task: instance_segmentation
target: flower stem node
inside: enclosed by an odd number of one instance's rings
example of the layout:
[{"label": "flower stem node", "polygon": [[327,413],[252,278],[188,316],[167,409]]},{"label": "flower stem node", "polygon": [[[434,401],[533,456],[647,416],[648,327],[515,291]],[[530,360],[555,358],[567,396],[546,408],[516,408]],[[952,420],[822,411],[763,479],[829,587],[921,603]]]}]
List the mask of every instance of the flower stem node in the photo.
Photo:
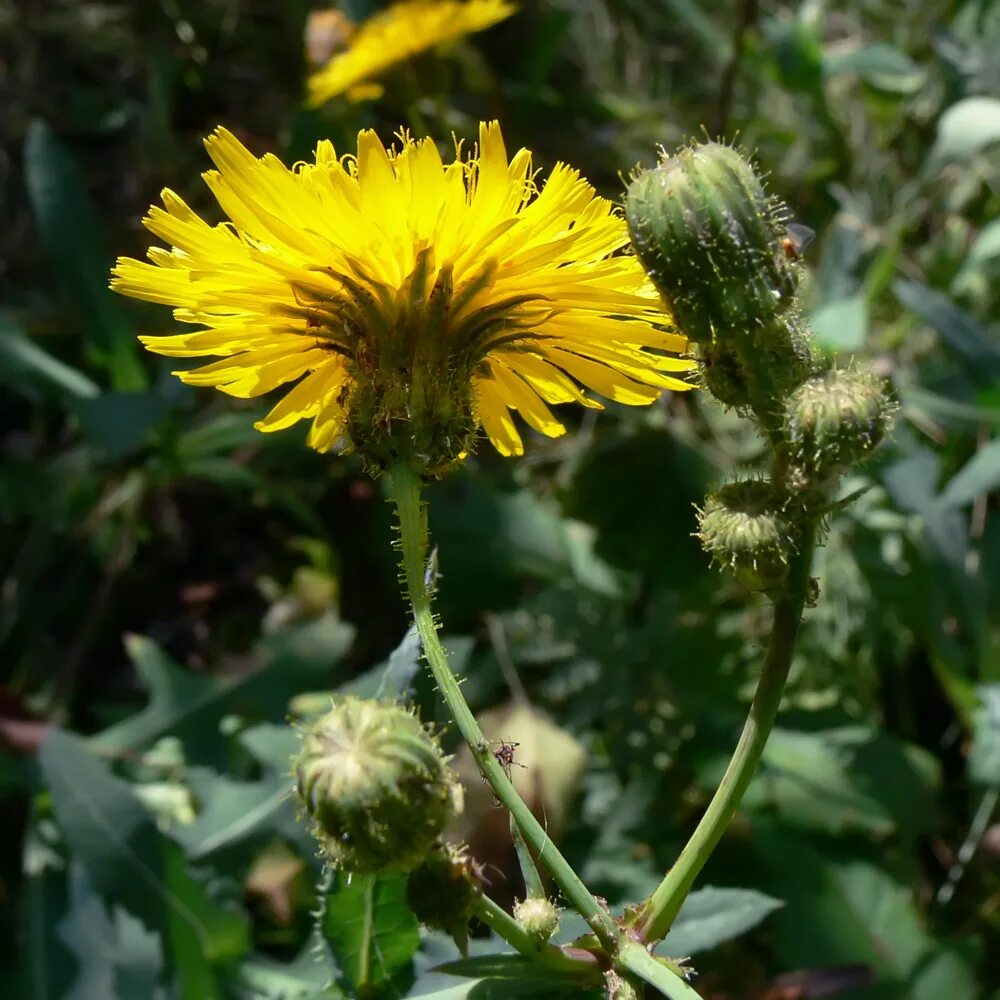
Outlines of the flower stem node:
[{"label": "flower stem node", "polygon": [[626,215],[635,252],[684,333],[699,344],[730,341],[737,336],[744,336],[751,323],[766,329],[793,304],[801,267],[783,249],[788,219],[784,205],[768,196],[749,162],[732,147],[713,142],[684,147],[673,156],[664,156],[656,168],[636,174],[627,191]]},{"label": "flower stem node", "polygon": [[439,745],[414,714],[398,704],[347,696],[336,701],[332,708],[302,732],[302,749],[293,761],[298,799],[314,821],[314,831],[331,866],[357,874],[412,870],[423,861],[460,807],[459,788],[449,770]]},{"label": "flower stem node", "polygon": [[853,369],[835,369],[807,379],[787,400],[784,417],[784,436],[794,462],[811,478],[823,478],[837,473],[868,455],[885,435],[891,423],[892,405],[886,393],[884,382],[870,372]]},{"label": "flower stem node", "polygon": [[464,952],[467,941],[467,926],[482,892],[474,861],[464,846],[449,844],[440,844],[431,851],[420,865],[410,873],[407,886],[407,903],[422,924],[431,929],[442,930],[451,935]]},{"label": "flower stem node", "polygon": [[532,938],[540,945],[546,944],[560,926],[559,910],[551,901],[545,898],[533,898],[529,897],[514,903],[513,916],[525,931]]},{"label": "flower stem node", "polygon": [[608,1000],[641,1000],[642,994],[637,986],[611,969],[605,976],[605,988],[604,997]]},{"label": "flower stem node", "polygon": [[699,536],[705,549],[717,564],[730,568],[742,584],[752,590],[772,590],[779,586],[786,576],[788,561],[795,547],[793,526],[783,511],[780,496],[769,481],[749,480],[728,484],[707,498],[705,508],[699,512]]}]

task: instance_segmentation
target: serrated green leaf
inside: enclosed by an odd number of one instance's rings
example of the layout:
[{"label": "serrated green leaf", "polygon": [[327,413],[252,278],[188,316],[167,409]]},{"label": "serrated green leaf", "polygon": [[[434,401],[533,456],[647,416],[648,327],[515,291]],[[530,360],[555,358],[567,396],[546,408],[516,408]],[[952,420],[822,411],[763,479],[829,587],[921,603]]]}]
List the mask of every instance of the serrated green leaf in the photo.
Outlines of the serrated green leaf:
[{"label": "serrated green leaf", "polygon": [[140,346],[133,329],[118,299],[108,286],[111,261],[102,243],[100,218],[86,191],[79,169],[72,156],[45,122],[35,119],[29,126],[24,149],[24,168],[27,191],[41,236],[56,275],[73,301],[88,335],[88,348],[92,360],[107,369],[113,389],[125,392],[143,391],[149,382],[139,359]]},{"label": "serrated green leaf", "polygon": [[725,942],[750,931],[783,905],[781,901],[757,891],[749,889],[705,887],[692,893],[685,901],[668,935],[656,948],[656,953],[666,956],[687,956],[710,950]]},{"label": "serrated green leaf", "polygon": [[52,795],[54,813],[74,859],[84,866],[91,881],[107,901],[120,904],[141,920],[146,927],[157,930],[164,942],[168,965],[178,977],[184,1000],[203,1000],[216,990],[213,963],[231,961],[244,953],[249,945],[245,918],[216,904],[186,868],[180,846],[161,833],[128,784],[112,775],[107,765],[92,756],[82,739],[52,727],[48,733],[39,754],[39,764]]},{"label": "serrated green leaf", "polygon": [[88,1000],[95,997],[125,1000],[141,996],[156,1000],[164,1000],[165,994],[160,985],[163,963],[159,937],[143,928],[140,922],[119,907],[113,908],[113,918],[101,900],[82,866],[74,863],[70,869],[70,907],[58,924],[58,934],[77,958],[78,972],[73,988],[66,994],[65,1000]]},{"label": "serrated green leaf", "polygon": [[139,749],[168,732],[179,737],[197,759],[213,759],[210,749],[219,750],[226,740],[218,729],[218,720],[229,711],[239,709],[246,717],[283,718],[291,695],[321,675],[327,677],[330,669],[344,654],[353,639],[354,629],[345,623],[330,618],[292,627],[261,642],[255,651],[256,667],[229,675],[196,675],[177,664],[149,639],[134,635],[126,637],[126,648],[149,689],[150,701],[142,711],[107,729],[94,738],[94,744],[106,750],[122,751]]},{"label": "serrated green leaf", "polygon": [[406,972],[419,945],[419,930],[416,918],[406,904],[406,877],[342,876],[334,878],[334,885],[325,897],[320,927],[338,968],[338,982],[348,991],[369,990]]}]

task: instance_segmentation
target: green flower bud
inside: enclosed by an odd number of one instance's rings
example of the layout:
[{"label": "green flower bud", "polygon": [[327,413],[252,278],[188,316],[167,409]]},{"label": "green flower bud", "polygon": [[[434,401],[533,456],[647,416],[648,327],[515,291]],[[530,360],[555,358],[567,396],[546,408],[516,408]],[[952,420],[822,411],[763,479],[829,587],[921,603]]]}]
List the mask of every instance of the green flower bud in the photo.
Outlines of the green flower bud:
[{"label": "green flower bud", "polygon": [[699,350],[700,369],[705,387],[724,405],[742,410],[750,406],[750,392],[746,375],[740,357],[731,347],[718,344],[703,344]]},{"label": "green flower bud", "polygon": [[779,585],[786,575],[788,559],[794,549],[794,534],[792,526],[783,512],[780,497],[769,481],[748,480],[729,484],[707,498],[705,508],[699,512],[699,536],[705,549],[717,564],[730,568],[742,584],[752,590],[770,590]]},{"label": "green flower bud", "polygon": [[410,873],[407,888],[407,902],[413,912],[424,926],[451,934],[462,948],[467,939],[467,926],[482,891],[475,864],[464,845],[439,845],[424,860],[422,864]]},{"label": "green flower bud", "polygon": [[784,205],[768,196],[748,161],[731,147],[711,142],[681,149],[675,156],[664,156],[657,167],[635,175],[627,191],[626,214],[634,250],[684,333],[696,343],[727,342],[760,332],[753,327],[768,328],[791,306],[800,275],[795,255],[786,251],[788,215]]},{"label": "green flower bud", "polygon": [[513,916],[529,936],[533,938],[539,945],[546,943],[558,929],[560,920],[558,908],[549,900],[544,898],[529,898],[515,902],[513,909]]},{"label": "green flower bud", "polygon": [[886,394],[884,382],[867,371],[835,369],[807,380],[788,398],[784,416],[784,436],[794,462],[809,476],[823,476],[838,472],[865,457],[881,440],[891,424],[892,406]]},{"label": "green flower bud", "polygon": [[421,863],[459,807],[458,786],[437,743],[413,713],[395,703],[365,700],[348,695],[302,732],[302,749],[293,761],[298,798],[314,821],[314,831],[332,867],[361,874],[395,870],[409,871]]}]

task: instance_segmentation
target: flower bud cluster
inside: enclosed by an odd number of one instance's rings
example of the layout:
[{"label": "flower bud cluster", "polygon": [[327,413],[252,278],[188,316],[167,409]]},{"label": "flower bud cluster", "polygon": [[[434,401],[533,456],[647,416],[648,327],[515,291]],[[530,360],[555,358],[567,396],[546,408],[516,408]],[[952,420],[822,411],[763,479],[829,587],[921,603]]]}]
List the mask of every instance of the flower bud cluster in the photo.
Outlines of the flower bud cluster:
[{"label": "flower bud cluster", "polygon": [[714,561],[733,569],[742,582],[755,589],[772,590],[780,586],[802,522],[828,508],[845,470],[868,455],[889,429],[892,408],[883,384],[870,373],[856,368],[834,369],[812,349],[798,298],[802,269],[786,206],[768,195],[750,163],[731,147],[709,141],[687,147],[633,178],[627,192],[626,214],[635,251],[680,328],[696,347],[704,387],[723,403],[755,419],[773,453],[773,480],[732,483],[708,498],[699,518],[699,535]]},{"label": "flower bud cluster", "polygon": [[366,874],[391,871],[409,871],[421,864],[436,844],[446,826],[460,809],[459,787],[437,742],[412,712],[396,703],[343,697],[302,732],[302,748],[293,760],[297,797],[313,822],[313,830],[331,867],[351,873]]}]

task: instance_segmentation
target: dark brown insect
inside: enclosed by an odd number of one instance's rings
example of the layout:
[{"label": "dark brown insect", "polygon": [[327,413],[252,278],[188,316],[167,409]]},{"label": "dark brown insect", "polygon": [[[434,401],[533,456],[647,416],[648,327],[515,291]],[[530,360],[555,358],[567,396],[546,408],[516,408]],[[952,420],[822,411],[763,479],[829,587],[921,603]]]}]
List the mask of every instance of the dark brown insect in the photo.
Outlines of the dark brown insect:
[{"label": "dark brown insect", "polygon": [[514,764],[525,769],[525,765],[518,763],[515,759],[515,752],[520,743],[511,741],[499,740],[496,747],[493,751],[493,755],[498,764],[502,767],[508,779],[511,780],[511,769]]}]

